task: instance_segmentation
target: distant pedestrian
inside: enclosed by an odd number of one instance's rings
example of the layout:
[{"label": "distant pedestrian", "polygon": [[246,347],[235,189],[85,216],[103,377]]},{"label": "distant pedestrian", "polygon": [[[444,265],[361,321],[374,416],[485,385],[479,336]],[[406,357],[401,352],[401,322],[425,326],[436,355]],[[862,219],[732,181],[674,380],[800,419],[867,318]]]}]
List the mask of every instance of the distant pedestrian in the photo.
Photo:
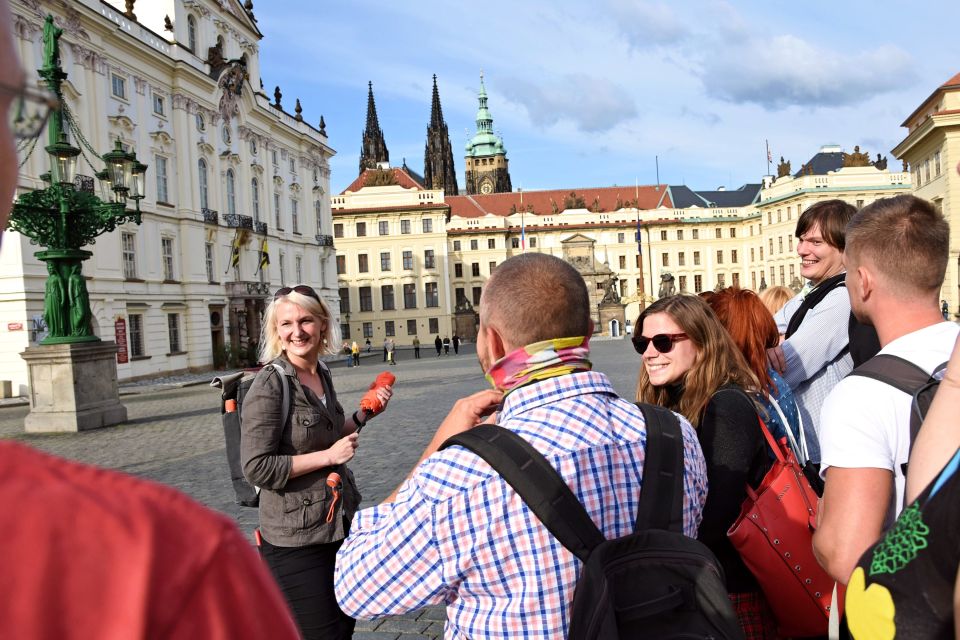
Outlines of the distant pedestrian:
[{"label": "distant pedestrian", "polygon": [[360,348],[357,342],[353,341],[351,346],[351,350],[353,361],[353,366],[359,366],[360,362]]},{"label": "distant pedestrian", "polygon": [[396,365],[395,352],[395,342],[392,338],[388,338],[385,342],[385,347],[387,350],[387,360],[390,365]]},{"label": "distant pedestrian", "polygon": [[450,340],[448,337],[444,337],[443,341],[442,342],[444,353],[444,355],[449,355],[450,344]]},{"label": "distant pedestrian", "polygon": [[452,339],[452,343],[455,354],[456,355],[458,355],[460,343],[461,342],[459,337],[455,334]]},{"label": "distant pedestrian", "polygon": [[439,335],[437,335],[434,342],[437,354],[438,358],[441,354],[443,343]]},{"label": "distant pedestrian", "polygon": [[348,368],[352,367],[352,354],[350,342],[344,341],[341,350],[344,355],[345,359],[345,363]]},{"label": "distant pedestrian", "polygon": [[942,300],[941,307],[941,312],[944,320],[949,320],[949,306],[946,300]]},{"label": "distant pedestrian", "polygon": [[420,343],[419,338],[415,336],[413,340],[413,345],[414,349],[415,359],[420,359]]},{"label": "distant pedestrian", "polygon": [[387,358],[388,354],[387,343],[385,339],[383,346],[383,362],[387,362]]},{"label": "distant pedestrian", "polygon": [[371,342],[369,338],[368,337],[365,341],[365,347],[366,353],[370,353],[371,349]]}]

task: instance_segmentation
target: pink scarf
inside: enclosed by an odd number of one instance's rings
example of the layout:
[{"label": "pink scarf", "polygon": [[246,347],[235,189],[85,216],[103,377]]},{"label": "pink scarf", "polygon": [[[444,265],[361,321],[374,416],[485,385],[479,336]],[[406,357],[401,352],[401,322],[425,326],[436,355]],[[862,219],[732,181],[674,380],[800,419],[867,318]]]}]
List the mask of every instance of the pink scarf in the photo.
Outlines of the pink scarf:
[{"label": "pink scarf", "polygon": [[547,340],[525,346],[506,355],[495,363],[486,374],[487,380],[497,389],[507,394],[519,387],[538,381],[578,371],[587,371],[593,369],[589,358],[588,337],[579,336]]}]

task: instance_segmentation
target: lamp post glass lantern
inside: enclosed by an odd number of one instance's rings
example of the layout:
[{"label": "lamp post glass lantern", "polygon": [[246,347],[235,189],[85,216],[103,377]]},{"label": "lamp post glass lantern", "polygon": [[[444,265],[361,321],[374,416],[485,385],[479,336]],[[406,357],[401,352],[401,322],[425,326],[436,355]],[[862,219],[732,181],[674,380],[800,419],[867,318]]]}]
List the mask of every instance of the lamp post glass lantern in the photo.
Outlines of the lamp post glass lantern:
[{"label": "lamp post glass lantern", "polygon": [[[43,29],[44,63],[38,74],[58,102],[59,108],[52,112],[47,122],[48,145],[45,149],[50,157],[50,172],[42,176],[49,186],[44,189],[24,193],[14,202],[7,228],[27,236],[31,242],[46,248],[34,254],[46,263],[48,275],[45,285],[44,314],[48,335],[40,344],[54,344],[100,341],[92,332],[89,299],[81,264],[93,254],[80,248],[94,242],[97,237],[127,222],[141,223],[139,202],[144,196],[144,176],[148,166],[137,161],[135,153],[124,151],[122,142],[118,137],[112,150],[100,156],[106,168],[94,174],[101,180],[103,199],[99,198],[86,187],[92,180],[76,174],[77,157],[83,152],[69,141],[75,139],[95,156],[99,156],[89,145],[71,116],[63,97],[62,84],[67,75],[60,66],[59,40],[63,31],[55,25],[52,15],[48,15]],[[135,209],[127,210],[127,200],[133,200]]]}]

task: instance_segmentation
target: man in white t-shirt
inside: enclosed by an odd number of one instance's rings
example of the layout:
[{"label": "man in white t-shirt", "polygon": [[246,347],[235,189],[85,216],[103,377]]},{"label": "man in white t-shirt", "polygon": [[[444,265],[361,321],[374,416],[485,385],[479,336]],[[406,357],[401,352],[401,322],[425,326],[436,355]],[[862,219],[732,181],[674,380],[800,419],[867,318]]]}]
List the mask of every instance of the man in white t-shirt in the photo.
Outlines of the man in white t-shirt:
[{"label": "man in white t-shirt", "polygon": [[[908,194],[876,201],[858,212],[847,225],[844,263],[847,270],[846,285],[856,319],[875,326],[882,348],[880,353],[900,356],[930,373],[949,358],[960,328],[956,323],[943,321],[939,306],[940,294],[948,259],[949,227],[943,216],[928,202]],[[853,374],[840,381],[823,403],[820,425],[822,475],[827,483],[820,508],[820,524],[814,538],[814,550],[821,564],[838,581],[846,583],[860,556],[892,523],[902,507],[904,487],[903,469],[909,455],[911,396],[885,383]]]}]

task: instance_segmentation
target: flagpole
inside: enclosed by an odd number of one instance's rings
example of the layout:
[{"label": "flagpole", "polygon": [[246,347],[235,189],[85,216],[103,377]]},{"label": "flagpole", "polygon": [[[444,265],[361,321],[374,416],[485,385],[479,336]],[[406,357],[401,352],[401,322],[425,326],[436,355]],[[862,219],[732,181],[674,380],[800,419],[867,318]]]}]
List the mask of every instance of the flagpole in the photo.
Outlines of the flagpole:
[{"label": "flagpole", "polygon": [[641,312],[645,307],[646,292],[645,291],[646,285],[643,271],[641,225],[640,219],[639,198],[639,183],[638,178],[635,178],[635,195],[636,223],[636,237],[638,252],[637,262],[640,277],[639,280],[641,285],[639,293],[640,297],[639,306]]},{"label": "flagpole", "polygon": [[521,221],[521,243],[522,253],[525,253],[526,246],[525,237],[525,212],[523,204],[523,194],[522,187],[518,187],[519,197],[520,195]]},{"label": "flagpole", "polygon": [[767,175],[771,175],[771,166],[772,158],[769,146],[768,140],[765,140],[766,145],[767,163]]}]

